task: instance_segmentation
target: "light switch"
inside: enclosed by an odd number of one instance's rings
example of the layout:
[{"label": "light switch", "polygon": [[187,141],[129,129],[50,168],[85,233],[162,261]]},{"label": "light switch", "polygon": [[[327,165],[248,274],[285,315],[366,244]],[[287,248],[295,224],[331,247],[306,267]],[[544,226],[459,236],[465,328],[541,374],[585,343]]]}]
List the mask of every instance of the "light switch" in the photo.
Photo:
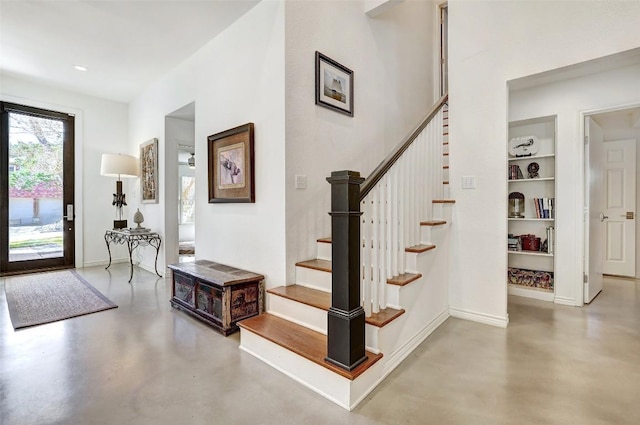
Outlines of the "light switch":
[{"label": "light switch", "polygon": [[476,187],[476,177],[474,176],[463,176],[462,179],[462,189],[475,189]]},{"label": "light switch", "polygon": [[307,185],[307,176],[305,175],[295,175],[295,188],[298,189],[306,189]]}]

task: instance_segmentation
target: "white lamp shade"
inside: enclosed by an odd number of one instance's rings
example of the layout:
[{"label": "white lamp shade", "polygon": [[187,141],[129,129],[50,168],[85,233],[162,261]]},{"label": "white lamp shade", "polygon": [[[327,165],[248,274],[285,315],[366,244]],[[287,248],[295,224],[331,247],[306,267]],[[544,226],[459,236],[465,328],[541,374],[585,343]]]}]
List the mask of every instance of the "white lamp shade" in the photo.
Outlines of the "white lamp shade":
[{"label": "white lamp shade", "polygon": [[138,158],[129,155],[117,154],[102,154],[101,169],[100,174],[104,176],[109,176],[121,178],[122,177],[137,177],[139,173],[138,170]]}]

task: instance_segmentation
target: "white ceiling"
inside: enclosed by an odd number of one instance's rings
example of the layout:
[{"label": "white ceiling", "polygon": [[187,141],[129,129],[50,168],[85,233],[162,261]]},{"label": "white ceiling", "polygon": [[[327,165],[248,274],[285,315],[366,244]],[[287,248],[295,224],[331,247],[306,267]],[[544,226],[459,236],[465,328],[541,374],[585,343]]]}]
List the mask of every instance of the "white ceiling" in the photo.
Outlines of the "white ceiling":
[{"label": "white ceiling", "polygon": [[[126,1],[121,0],[81,1],[49,0],[34,1],[22,0],[12,1],[0,0],[0,72],[7,75],[30,79],[77,92],[128,103],[149,84],[191,55],[258,3],[261,0],[179,0],[169,1],[147,0]],[[81,72],[74,69],[74,65],[86,66],[89,71]]]}]

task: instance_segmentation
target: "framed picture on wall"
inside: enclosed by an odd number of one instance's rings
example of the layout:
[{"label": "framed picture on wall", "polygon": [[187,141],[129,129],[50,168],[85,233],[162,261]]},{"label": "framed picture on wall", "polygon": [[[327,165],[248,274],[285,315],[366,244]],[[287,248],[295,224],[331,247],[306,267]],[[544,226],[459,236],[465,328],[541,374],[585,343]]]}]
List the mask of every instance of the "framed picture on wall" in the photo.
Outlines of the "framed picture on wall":
[{"label": "framed picture on wall", "polygon": [[212,135],[208,137],[208,187],[209,203],[255,203],[254,142],[254,123],[249,123],[238,127]]},{"label": "framed picture on wall", "polygon": [[315,102],[316,104],[353,117],[354,113],[354,75],[353,71],[317,51],[315,53]]},{"label": "framed picture on wall", "polygon": [[158,139],[154,138],[140,145],[140,163],[141,203],[158,203]]}]

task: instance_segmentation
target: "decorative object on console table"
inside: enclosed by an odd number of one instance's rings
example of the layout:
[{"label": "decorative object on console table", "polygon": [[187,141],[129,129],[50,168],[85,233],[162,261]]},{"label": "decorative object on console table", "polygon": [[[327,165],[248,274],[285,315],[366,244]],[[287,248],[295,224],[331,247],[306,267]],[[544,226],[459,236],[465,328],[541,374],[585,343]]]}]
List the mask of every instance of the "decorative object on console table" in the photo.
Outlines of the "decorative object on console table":
[{"label": "decorative object on console table", "polygon": [[101,169],[100,173],[104,176],[117,177],[116,187],[116,191],[113,195],[112,205],[116,206],[116,212],[117,218],[114,222],[113,229],[121,229],[127,227],[127,220],[123,218],[123,206],[127,205],[126,200],[126,196],[123,192],[121,178],[132,178],[138,176],[138,170],[137,159],[131,155],[113,154],[103,154],[101,160]]},{"label": "decorative object on console table", "polygon": [[353,71],[321,53],[317,51],[315,53],[315,104],[352,117],[354,116],[354,75]]},{"label": "decorative object on console table", "polygon": [[513,192],[509,194],[509,217],[514,218],[524,218],[525,208],[525,197],[522,193],[518,192]]},{"label": "decorative object on console table", "polygon": [[158,195],[159,191],[158,186],[158,139],[154,138],[140,145],[141,193],[141,203],[158,203]]},{"label": "decorative object on console table", "polygon": [[205,260],[198,260],[194,262],[173,264],[168,266],[173,272],[172,293],[171,305],[184,311],[218,330],[226,336],[238,330],[237,322],[262,313],[264,309],[264,276],[225,265]]},{"label": "decorative object on console table", "polygon": [[255,203],[255,170],[254,147],[254,123],[249,123],[208,137],[208,185],[209,203]]},{"label": "decorative object on console table", "polygon": [[142,222],[144,222],[144,217],[142,213],[141,213],[139,209],[138,208],[135,214],[134,212],[133,220],[137,225],[136,229],[144,229],[141,225]]}]

